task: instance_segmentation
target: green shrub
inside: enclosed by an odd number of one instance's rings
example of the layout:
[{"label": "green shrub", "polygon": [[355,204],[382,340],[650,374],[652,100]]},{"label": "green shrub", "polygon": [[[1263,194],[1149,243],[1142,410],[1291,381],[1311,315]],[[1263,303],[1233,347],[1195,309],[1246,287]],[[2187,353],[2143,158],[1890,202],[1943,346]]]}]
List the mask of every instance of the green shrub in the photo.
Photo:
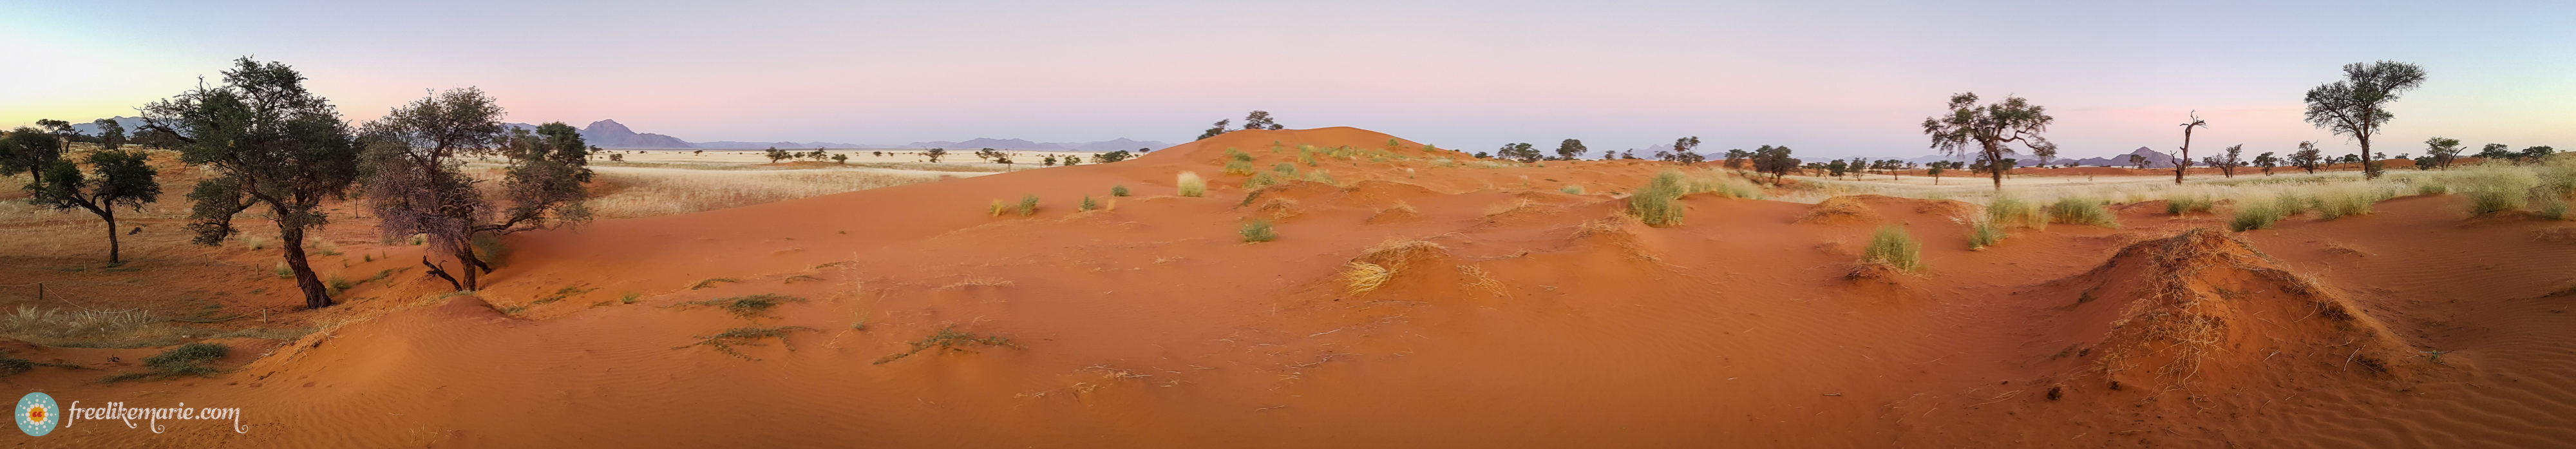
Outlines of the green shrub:
[{"label": "green shrub", "polygon": [[1865,249],[1862,262],[1867,263],[1875,262],[1884,263],[1907,272],[1919,271],[1922,267],[1919,245],[1901,226],[1887,225],[1878,229]]},{"label": "green shrub", "polygon": [[353,287],[350,281],[339,275],[336,274],[329,277],[326,283],[328,290],[333,294],[337,294],[345,291]]},{"label": "green shrub", "polygon": [[1580,195],[1584,194],[1585,190],[1579,185],[1569,185],[1560,189],[1561,192],[1569,194]]},{"label": "green shrub", "polygon": [[2098,201],[2085,198],[2065,197],[2048,207],[2048,221],[2052,223],[2081,224],[2112,228],[2118,228],[2119,224],[2114,216]]},{"label": "green shrub", "polygon": [[1231,175],[1243,175],[1248,176],[1253,174],[1257,171],[1252,164],[1253,156],[1233,149],[1228,149],[1228,161],[1224,166],[1224,173]]},{"label": "green shrub", "polygon": [[1093,198],[1087,195],[1085,195],[1082,199],[1079,206],[1079,211],[1089,211],[1097,209],[1097,204]]},{"label": "green shrub", "polygon": [[1997,244],[2006,236],[2005,229],[1989,220],[1978,220],[1970,224],[1969,242],[1972,249],[1980,249]]},{"label": "green shrub", "polygon": [[1650,181],[1627,198],[1627,211],[1638,218],[1645,224],[1652,226],[1674,226],[1682,223],[1684,210],[1677,200],[1685,193],[1685,180],[1682,174],[1676,171],[1665,171],[1650,179]]},{"label": "green shrub", "polygon": [[2567,197],[2555,194],[2535,193],[2531,199],[2532,212],[2536,215],[2545,218],[2560,220],[2571,220],[2569,201]]},{"label": "green shrub", "polygon": [[1187,197],[1202,197],[1206,190],[1206,182],[1193,172],[1182,172],[1177,175],[1176,183],[1179,196]]},{"label": "green shrub", "polygon": [[787,333],[797,331],[809,331],[813,329],[801,326],[780,326],[767,328],[755,327],[744,327],[731,329],[712,335],[698,337],[699,342],[672,348],[681,349],[697,346],[707,346],[729,355],[749,360],[758,360],[733,349],[733,345],[760,346],[763,339],[776,339],[788,350],[793,351],[792,345],[785,337]]},{"label": "green shrub", "polygon": [[1319,169],[1308,172],[1306,176],[1306,181],[1328,184],[1338,184],[1330,174],[1328,170],[1323,170]]},{"label": "green shrub", "polygon": [[1017,212],[1020,216],[1025,217],[1032,216],[1037,210],[1039,202],[1039,197],[1033,194],[1027,194],[1018,202]]},{"label": "green shrub", "polygon": [[1274,240],[1276,236],[1271,222],[1267,220],[1254,220],[1243,225],[1238,231],[1243,242],[1266,242]]},{"label": "green shrub", "polygon": [[1290,175],[1292,176],[1297,174],[1297,170],[1294,164],[1285,162],[1274,164],[1273,171],[1285,175]]},{"label": "green shrub", "polygon": [[2303,195],[2296,191],[2284,189],[2275,194],[2272,204],[2278,214],[2284,217],[2296,215],[2315,208],[2315,199]]},{"label": "green shrub", "polygon": [[1122,185],[1115,185],[1110,191],[1112,196],[1117,197],[1122,197],[1131,196],[1128,188]]}]

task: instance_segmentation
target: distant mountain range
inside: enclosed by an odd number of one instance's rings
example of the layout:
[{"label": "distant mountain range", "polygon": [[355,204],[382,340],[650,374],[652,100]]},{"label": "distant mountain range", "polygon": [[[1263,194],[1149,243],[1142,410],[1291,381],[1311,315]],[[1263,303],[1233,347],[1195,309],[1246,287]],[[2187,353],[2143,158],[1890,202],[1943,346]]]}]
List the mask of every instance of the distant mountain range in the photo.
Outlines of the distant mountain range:
[{"label": "distant mountain range", "polygon": [[[2061,158],[2054,159],[2047,164],[2054,165],[2063,165],[2071,163],[2082,166],[2134,167],[2128,160],[2129,155],[2140,155],[2146,158],[2150,168],[2168,168],[2173,167],[2170,156],[2147,147],[2140,147],[2131,152],[2113,156],[2077,159]],[[1974,158],[1962,156],[1948,156],[1936,154],[1909,159],[1910,162],[1923,163],[1946,161],[1969,162]],[[2017,155],[2017,166],[2034,166],[2039,164],[2037,158],[2027,154]]]},{"label": "distant mountain range", "polygon": [[[761,149],[773,147],[785,149],[818,148],[851,149],[888,149],[933,148],[1024,150],[1045,151],[1091,151],[1100,152],[1146,148],[1163,149],[1171,144],[1153,141],[1139,141],[1123,138],[1105,141],[1085,142],[1036,142],[1020,139],[979,138],[963,141],[938,141],[903,144],[860,144],[833,142],[751,142],[735,141],[691,142],[667,135],[636,132],[613,120],[600,120],[579,130],[588,143],[604,148],[627,149]],[[511,123],[506,126],[533,130],[536,126],[522,123]]]}]

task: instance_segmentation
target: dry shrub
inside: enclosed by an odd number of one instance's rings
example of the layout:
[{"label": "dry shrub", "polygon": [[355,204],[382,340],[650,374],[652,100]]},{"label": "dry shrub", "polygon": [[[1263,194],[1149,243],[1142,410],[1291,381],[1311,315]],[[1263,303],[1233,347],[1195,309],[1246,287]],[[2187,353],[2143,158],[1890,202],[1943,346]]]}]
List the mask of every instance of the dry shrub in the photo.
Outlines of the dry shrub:
[{"label": "dry shrub", "polygon": [[1877,222],[1881,217],[1872,209],[1853,196],[1837,196],[1828,198],[1815,204],[1809,213],[1796,220],[1799,223],[1836,224],[1861,223]]},{"label": "dry shrub", "polygon": [[1339,277],[1345,286],[1349,294],[1356,295],[1372,291],[1380,287],[1393,276],[1394,271],[1381,265],[1365,262],[1354,261],[1347,264]]}]

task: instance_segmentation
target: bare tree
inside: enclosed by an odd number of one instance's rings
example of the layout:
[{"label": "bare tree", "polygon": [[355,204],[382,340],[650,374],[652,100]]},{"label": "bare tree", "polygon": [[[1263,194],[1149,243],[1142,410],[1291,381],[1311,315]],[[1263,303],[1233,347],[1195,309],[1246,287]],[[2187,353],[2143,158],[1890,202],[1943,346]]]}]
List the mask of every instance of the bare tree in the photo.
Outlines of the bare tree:
[{"label": "bare tree", "polygon": [[2185,172],[2190,164],[2189,150],[2192,133],[2195,128],[2206,128],[2208,124],[2203,120],[2197,118],[2196,111],[2192,111],[2190,121],[2180,125],[2183,129],[2185,138],[2178,157],[2172,158],[2175,168],[2176,177],[2174,182],[2178,185],[2183,182]]}]

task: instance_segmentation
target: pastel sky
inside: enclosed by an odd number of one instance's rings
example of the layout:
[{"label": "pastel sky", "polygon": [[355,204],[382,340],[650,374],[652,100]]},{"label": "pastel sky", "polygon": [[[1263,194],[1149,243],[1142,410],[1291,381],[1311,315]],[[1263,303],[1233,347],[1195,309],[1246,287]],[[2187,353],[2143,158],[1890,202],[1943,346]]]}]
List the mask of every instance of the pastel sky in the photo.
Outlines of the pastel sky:
[{"label": "pastel sky", "polygon": [[2252,151],[2282,151],[2308,139],[2348,153],[2352,145],[2300,121],[2302,92],[2336,78],[2341,64],[2382,59],[2419,63],[2430,82],[2398,103],[2381,149],[2420,153],[2423,138],[2439,135],[2481,144],[2576,146],[2576,1],[1781,1],[1777,2],[1127,1],[688,2],[374,1],[79,2],[0,0],[0,125],[133,114],[133,107],[183,91],[243,55],[293,64],[352,120],[365,121],[431,90],[474,85],[496,95],[517,122],[617,120],[637,130],[692,140],[902,142],[987,137],[1076,142],[1121,137],[1184,142],[1216,120],[1268,109],[1288,127],[1357,126],[1453,148],[1485,151],[1506,143],[1584,139],[1594,150],[1642,148],[1695,134],[1707,150],[1788,144],[1802,155],[1910,157],[1929,153],[1918,125],[1956,91],[2021,95],[2049,108],[2058,120],[2050,135],[2075,157],[2179,146],[2179,124],[2195,109],[2212,127],[2195,135],[2195,149],[2243,143]]}]

